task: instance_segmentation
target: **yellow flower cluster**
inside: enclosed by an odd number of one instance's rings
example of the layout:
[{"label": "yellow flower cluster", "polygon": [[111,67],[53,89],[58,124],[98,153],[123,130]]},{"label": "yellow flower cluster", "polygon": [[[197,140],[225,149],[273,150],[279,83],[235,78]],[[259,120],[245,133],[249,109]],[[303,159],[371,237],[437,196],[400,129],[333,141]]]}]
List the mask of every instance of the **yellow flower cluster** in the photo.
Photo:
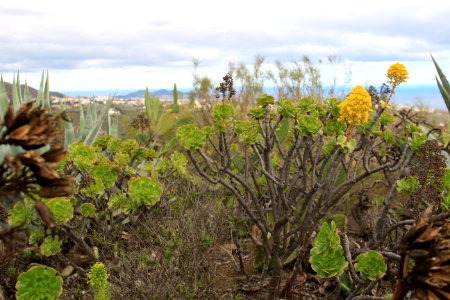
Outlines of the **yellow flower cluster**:
[{"label": "yellow flower cluster", "polygon": [[399,63],[395,63],[390,66],[388,70],[386,75],[388,78],[388,83],[395,87],[396,86],[404,82],[409,78],[409,74],[404,64]]},{"label": "yellow flower cluster", "polygon": [[359,85],[352,89],[351,93],[343,102],[339,104],[340,114],[339,121],[344,122],[350,125],[354,125],[363,123],[368,121],[369,113],[373,110],[372,105],[372,101],[371,97],[365,88]]}]

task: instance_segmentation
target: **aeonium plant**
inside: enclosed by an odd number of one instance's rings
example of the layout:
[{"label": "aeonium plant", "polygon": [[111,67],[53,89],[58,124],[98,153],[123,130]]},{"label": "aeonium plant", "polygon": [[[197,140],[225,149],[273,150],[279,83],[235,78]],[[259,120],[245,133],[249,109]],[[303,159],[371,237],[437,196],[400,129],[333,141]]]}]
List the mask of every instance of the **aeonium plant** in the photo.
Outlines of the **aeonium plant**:
[{"label": "aeonium plant", "polygon": [[58,298],[62,294],[63,290],[62,286],[63,280],[56,270],[50,267],[38,265],[30,268],[25,272],[21,273],[16,284],[16,298],[20,300],[35,299],[49,299],[53,300]]},{"label": "aeonium plant", "polygon": [[[56,169],[57,163],[63,159],[65,155],[62,145],[54,143],[59,132],[58,123],[60,116],[29,102],[21,107],[14,113],[13,105],[9,105],[0,123],[0,146],[3,159],[0,166],[0,207],[7,212],[7,224],[1,224],[0,241],[8,247],[14,247],[16,240],[23,240],[24,235],[19,235],[18,232],[25,232],[29,243],[40,245],[40,256],[51,256],[60,252],[60,238],[65,239],[70,237],[62,226],[72,218],[71,206],[68,202],[67,198],[73,191],[74,178],[58,173]],[[56,299],[62,292],[62,279],[53,268],[42,266],[33,266],[27,271],[20,274],[16,286],[17,290],[16,297],[20,299]],[[22,252],[12,248],[13,257],[5,257],[5,261],[14,258]]]},{"label": "aeonium plant", "polygon": [[76,143],[69,146],[65,168],[74,176],[78,176],[77,185],[77,191],[74,201],[79,204],[78,212],[85,216],[93,217],[95,211],[111,211],[117,218],[118,223],[128,216],[137,214],[140,208],[146,206],[150,207],[156,205],[160,200],[164,191],[162,182],[168,178],[175,181],[177,177],[189,177],[185,167],[187,160],[181,153],[175,152],[168,158],[158,154],[155,150],[139,146],[136,140],[129,139],[124,141],[107,135],[99,137],[91,147],[81,143]]},{"label": "aeonium plant", "polygon": [[[237,201],[239,208],[260,233],[254,240],[264,251],[271,275],[269,297],[278,298],[281,271],[286,261],[296,256],[295,270],[291,278],[295,277],[311,243],[311,237],[323,217],[340,209],[348,192],[378,174],[389,184],[393,178],[398,178],[399,172],[411,159],[411,127],[402,119],[399,124],[394,124],[394,117],[386,101],[384,105],[373,108],[370,96],[362,86],[357,86],[343,102],[338,99],[328,99],[321,101],[309,97],[295,101],[284,99],[275,100],[271,95],[264,95],[256,99],[257,107],[250,109],[246,119],[236,119],[234,108],[228,102],[234,94],[232,80],[228,74],[219,88],[222,99],[212,110],[214,126],[199,128],[194,125],[187,125],[178,129],[177,136],[189,159],[199,174],[211,184],[220,184],[232,194]],[[403,74],[394,78],[390,99],[396,86],[406,78]],[[392,151],[400,155],[389,155]]]}]

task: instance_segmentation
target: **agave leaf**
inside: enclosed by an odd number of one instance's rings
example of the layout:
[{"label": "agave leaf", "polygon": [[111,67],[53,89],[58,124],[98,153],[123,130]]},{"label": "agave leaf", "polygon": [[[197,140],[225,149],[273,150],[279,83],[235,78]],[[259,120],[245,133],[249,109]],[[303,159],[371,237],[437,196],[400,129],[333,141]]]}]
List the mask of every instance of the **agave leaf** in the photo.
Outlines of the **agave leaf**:
[{"label": "agave leaf", "polygon": [[118,137],[119,127],[119,119],[117,115],[112,115],[108,113],[108,134],[114,137]]},{"label": "agave leaf", "polygon": [[100,116],[95,124],[92,128],[87,136],[84,140],[84,144],[90,145],[94,142],[99,133],[102,126],[103,122],[107,117],[108,112],[111,106],[114,99],[114,97],[110,97],[106,102],[103,108],[102,109]]},{"label": "agave leaf", "polygon": [[16,84],[17,93],[21,106],[23,101],[22,95],[19,75],[19,71],[18,70]]},{"label": "agave leaf", "polygon": [[146,87],[144,100],[145,98],[145,105],[147,117],[150,119],[152,128],[155,128],[158,123],[161,112],[161,105],[159,97],[154,97],[150,96],[149,92],[148,87]]},{"label": "agave leaf", "polygon": [[27,82],[25,82],[24,93],[23,98],[23,102],[26,103],[31,102],[32,100],[31,94],[29,90],[29,88]]},{"label": "agave leaf", "polygon": [[[87,124],[84,112],[84,109],[82,104],[80,100],[79,107],[79,125],[78,140],[83,140],[87,135],[92,125],[91,125],[92,122],[89,124]],[[89,112],[88,115],[89,116],[90,116]]]},{"label": "agave leaf", "polygon": [[[185,125],[192,124],[193,122],[193,117],[191,116],[185,116],[181,118],[176,120],[174,126],[169,130],[165,132],[162,136],[164,141],[166,141],[163,149],[161,149],[160,153],[163,154],[167,152],[175,147],[177,143],[176,133],[176,129],[180,127]],[[162,116],[161,119],[162,121]]]},{"label": "agave leaf", "polygon": [[[14,110],[16,113],[19,109],[21,105],[20,92],[20,83],[18,83],[18,75],[16,80],[16,76],[14,73],[13,82],[13,90],[12,97]],[[19,85],[19,89],[17,89],[17,85]]]},{"label": "agave leaf", "polygon": [[448,110],[450,113],[450,85],[445,75],[440,67],[432,55],[431,56],[432,60],[438,73],[440,80],[436,77],[436,81],[441,94],[444,100]]},{"label": "agave leaf", "polygon": [[432,55],[431,56],[431,57],[435,66],[439,76],[442,82],[443,87],[448,91],[450,91],[450,85],[445,75],[440,67]]},{"label": "agave leaf", "polygon": [[3,78],[4,77],[0,76],[0,117],[3,119],[9,105],[10,100],[9,99],[7,95],[4,83]]},{"label": "agave leaf", "polygon": [[174,125],[176,121],[176,117],[171,113],[168,112],[163,114],[162,115],[159,120],[159,121],[156,125],[155,129],[155,133],[160,136],[167,134],[167,133],[173,129],[174,129]]},{"label": "agave leaf", "polygon": [[94,99],[95,98],[92,98],[89,104],[88,108],[89,110],[90,115],[91,113],[91,118],[94,125],[98,120],[97,117],[97,105]]},{"label": "agave leaf", "polygon": [[49,82],[49,76],[48,71],[47,69],[47,73],[46,77],[44,90],[43,101],[42,106],[45,108],[50,108],[50,99]]},{"label": "agave leaf", "polygon": [[77,140],[76,139],[74,129],[72,122],[68,121],[64,121],[65,134],[64,147],[66,149],[73,143]]},{"label": "agave leaf", "polygon": [[445,89],[441,83],[436,76],[436,81],[441,94],[449,112],[450,112],[450,89],[449,91],[445,90]]},{"label": "agave leaf", "polygon": [[[82,132],[82,139],[79,140],[83,140],[87,135],[89,131],[89,129],[93,127],[94,125],[93,118],[92,120],[92,115],[90,111],[89,104],[88,104],[85,116],[84,113],[84,106],[83,109],[83,115],[85,118],[85,123],[84,130],[87,132]],[[82,108],[81,99],[80,101],[80,105]]]},{"label": "agave leaf", "polygon": [[10,145],[0,145],[0,163],[2,163],[4,159],[7,154],[11,154],[12,153],[12,149],[11,149]]},{"label": "agave leaf", "polygon": [[193,123],[194,119],[192,115],[189,115],[182,117],[176,120],[175,127],[177,128],[181,126]]},{"label": "agave leaf", "polygon": [[37,105],[43,107],[44,105],[44,72],[43,70],[40,83],[40,87],[39,88],[36,103],[37,101]]}]

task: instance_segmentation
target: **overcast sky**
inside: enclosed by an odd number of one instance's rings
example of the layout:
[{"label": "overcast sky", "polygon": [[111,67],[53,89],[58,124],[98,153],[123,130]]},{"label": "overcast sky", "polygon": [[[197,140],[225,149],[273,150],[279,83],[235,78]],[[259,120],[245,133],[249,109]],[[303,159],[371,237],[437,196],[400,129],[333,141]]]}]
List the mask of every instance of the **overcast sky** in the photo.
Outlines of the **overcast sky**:
[{"label": "overcast sky", "polygon": [[326,62],[321,65],[325,85],[334,75],[343,79],[349,67],[352,74],[352,84],[380,84],[385,81],[384,73],[391,63],[399,61],[404,63],[410,71],[410,84],[433,84],[435,73],[429,54],[433,54],[450,77],[450,2],[433,0],[423,1],[372,1],[274,0],[180,1],[169,0],[151,1],[80,0],[76,1],[19,0],[0,3],[0,71],[6,81],[12,81],[12,72],[20,70],[22,83],[27,78],[30,85],[37,86],[43,69],[48,69],[51,77],[50,86],[52,90],[79,90],[118,89],[169,88],[175,81],[180,88],[192,86],[193,56],[202,61],[198,70],[199,75],[207,75],[218,82],[227,70],[229,61],[252,63],[256,54],[265,56],[268,69],[275,60],[291,62],[308,55],[314,63],[335,54],[340,64],[333,75]]}]

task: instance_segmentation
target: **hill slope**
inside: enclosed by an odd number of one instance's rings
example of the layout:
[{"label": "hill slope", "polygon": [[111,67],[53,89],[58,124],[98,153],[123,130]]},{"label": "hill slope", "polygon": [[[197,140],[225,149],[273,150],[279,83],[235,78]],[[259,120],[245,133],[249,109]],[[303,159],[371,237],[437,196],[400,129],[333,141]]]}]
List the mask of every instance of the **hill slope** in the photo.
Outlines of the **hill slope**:
[{"label": "hill slope", "polygon": [[[6,91],[7,94],[9,99],[12,99],[13,84],[6,82],[4,82]],[[32,87],[28,86],[28,88],[30,92],[32,98],[34,99],[36,98],[38,94],[38,90]],[[57,92],[54,92],[50,91],[50,97],[56,97],[61,98],[65,97],[65,95],[61,93]],[[22,96],[23,96],[25,88],[25,85],[22,84],[21,86],[21,90]]]}]

